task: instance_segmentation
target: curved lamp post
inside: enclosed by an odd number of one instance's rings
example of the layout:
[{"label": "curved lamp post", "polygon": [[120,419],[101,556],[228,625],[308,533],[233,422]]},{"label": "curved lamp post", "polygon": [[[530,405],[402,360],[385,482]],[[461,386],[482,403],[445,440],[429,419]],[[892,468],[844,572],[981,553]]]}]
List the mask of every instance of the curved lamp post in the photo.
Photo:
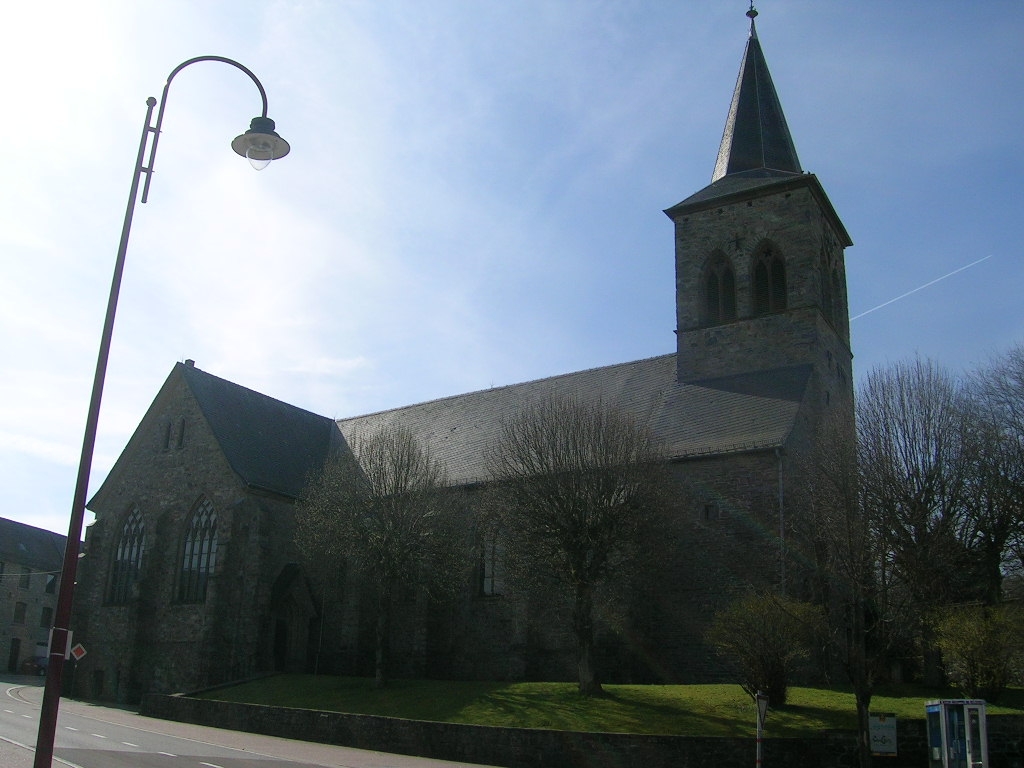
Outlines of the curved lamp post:
[{"label": "curved lamp post", "polygon": [[[147,111],[121,234],[104,322],[86,425],[52,630],[48,670],[43,697],[35,755],[34,768],[51,768],[64,660],[69,650],[71,611],[88,484],[95,443],[100,405],[126,252],[140,181],[145,176],[141,202],[147,202],[156,151],[170,84],[179,71],[192,64],[205,61],[223,62],[244,71],[258,88],[262,101],[262,115],[252,119],[250,128],[232,141],[231,146],[236,153],[248,159],[255,169],[262,170],[272,161],[288,154],[291,146],[274,131],[275,122],[267,117],[267,98],[263,86],[250,70],[236,61],[221,56],[202,56],[185,61],[172,70],[164,86],[155,125],[151,124],[153,112],[158,103],[152,96],[147,99]],[[148,144],[149,148],[148,164],[143,165]]]}]

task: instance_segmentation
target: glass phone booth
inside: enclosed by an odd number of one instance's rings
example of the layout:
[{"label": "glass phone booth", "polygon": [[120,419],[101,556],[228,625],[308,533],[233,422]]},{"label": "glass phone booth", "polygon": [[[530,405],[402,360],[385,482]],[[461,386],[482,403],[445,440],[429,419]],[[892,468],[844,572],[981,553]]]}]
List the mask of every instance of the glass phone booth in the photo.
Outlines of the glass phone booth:
[{"label": "glass phone booth", "polygon": [[925,702],[929,759],[928,768],[989,768],[985,700],[952,699]]}]

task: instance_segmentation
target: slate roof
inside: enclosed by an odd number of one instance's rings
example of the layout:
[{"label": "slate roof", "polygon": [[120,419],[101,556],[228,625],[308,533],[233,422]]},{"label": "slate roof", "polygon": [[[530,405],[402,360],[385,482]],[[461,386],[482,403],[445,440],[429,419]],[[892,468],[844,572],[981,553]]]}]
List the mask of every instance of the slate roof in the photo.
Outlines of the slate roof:
[{"label": "slate roof", "polygon": [[765,169],[798,174],[802,171],[793,142],[756,33],[752,11],[749,37],[744,53],[721,143],[712,182],[728,175],[756,169]]},{"label": "slate roof", "polygon": [[338,427],[348,441],[358,434],[368,434],[386,425],[405,425],[446,467],[451,483],[459,485],[487,480],[487,453],[495,445],[503,419],[507,419],[532,402],[550,396],[574,395],[585,400],[596,400],[630,412],[653,427],[674,459],[781,446],[790,432],[811,374],[811,366],[798,366],[679,384],[676,378],[676,354],[662,356],[455,396],[377,413],[337,420]]},{"label": "slate roof", "polygon": [[66,536],[4,518],[0,518],[0,561],[10,564],[16,564],[28,567],[35,571],[54,572],[61,570],[66,540]]},{"label": "slate roof", "polygon": [[327,457],[336,428],[333,420],[288,404],[203,371],[188,363],[178,366],[231,467],[248,486],[294,498],[299,498],[310,471],[321,467]]}]

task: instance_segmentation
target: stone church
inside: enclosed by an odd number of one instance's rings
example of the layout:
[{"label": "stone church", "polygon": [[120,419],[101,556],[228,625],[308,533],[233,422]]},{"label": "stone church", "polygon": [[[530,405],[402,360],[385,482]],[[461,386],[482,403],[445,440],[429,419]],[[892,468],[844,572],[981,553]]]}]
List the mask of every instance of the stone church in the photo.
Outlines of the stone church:
[{"label": "stone church", "polygon": [[[673,524],[664,532],[670,555],[651,565],[656,577],[632,598],[627,616],[607,617],[598,635],[605,681],[697,682],[716,679],[721,669],[703,641],[704,629],[732,586],[753,582],[799,591],[799,569],[787,546],[789,497],[797,465],[829,447],[819,436],[828,421],[852,419],[853,397],[844,249],[852,243],[817,177],[802,169],[749,12],[750,29],[711,183],[665,211],[675,228],[677,348],[669,354],[334,421],[287,404],[200,370],[192,361],[176,364],[90,505],[97,518],[89,530],[78,585],[73,629],[89,652],[74,672],[75,695],[131,701],[147,691],[182,691],[272,670],[368,674],[372,643],[372,606],[352,574],[308,574],[292,543],[295,506],[309,474],[354,434],[388,424],[406,425],[446,467],[452,486],[464,494],[471,526],[474,493],[488,482],[484,457],[504,418],[538,398],[568,393],[630,411],[654,427],[669,449],[673,479]],[[438,607],[412,589],[403,598],[392,633],[394,675],[489,679],[574,679],[571,636],[552,617],[559,606],[526,599],[504,584],[494,548],[481,536],[478,569],[454,604]]]}]

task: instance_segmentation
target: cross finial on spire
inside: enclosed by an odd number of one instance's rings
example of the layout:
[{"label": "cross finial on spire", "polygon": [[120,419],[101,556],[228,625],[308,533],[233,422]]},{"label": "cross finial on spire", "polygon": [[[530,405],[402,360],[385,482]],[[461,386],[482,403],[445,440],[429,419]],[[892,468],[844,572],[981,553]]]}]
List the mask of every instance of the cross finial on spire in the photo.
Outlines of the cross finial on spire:
[{"label": "cross finial on spire", "polygon": [[756,37],[756,31],[754,21],[755,17],[759,14],[754,5],[753,0],[750,0],[750,5],[748,10],[745,15],[750,19],[750,34],[752,37]]}]

